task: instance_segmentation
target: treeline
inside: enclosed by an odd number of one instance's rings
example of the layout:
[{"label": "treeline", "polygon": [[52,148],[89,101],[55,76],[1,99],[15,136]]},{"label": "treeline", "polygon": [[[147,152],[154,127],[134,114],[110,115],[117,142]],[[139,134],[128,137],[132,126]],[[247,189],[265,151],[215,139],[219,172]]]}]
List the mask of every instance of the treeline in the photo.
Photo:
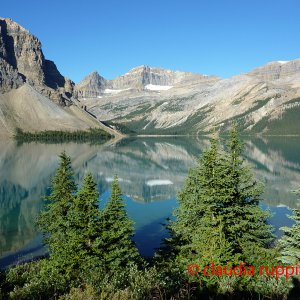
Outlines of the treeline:
[{"label": "treeline", "polygon": [[129,129],[128,127],[121,123],[116,123],[112,121],[102,121],[101,123],[116,130],[117,130],[123,134],[130,135],[135,135],[137,134],[136,131]]},{"label": "treeline", "polygon": [[[80,189],[75,184],[70,158],[63,152],[60,157],[60,165],[52,181],[51,194],[46,198],[45,209],[39,216],[37,224],[44,237],[44,242],[49,248],[49,257],[33,262],[13,267],[2,274],[1,292],[3,299],[118,299],[122,300],[141,299],[299,299],[299,273],[276,276],[271,274],[272,266],[296,266],[300,258],[300,210],[294,210],[295,224],[290,228],[283,228],[285,235],[276,243],[272,227],[268,224],[269,212],[261,209],[259,205],[263,189],[253,176],[251,171],[241,158],[242,146],[235,126],[233,126],[227,147],[222,150],[217,139],[212,139],[210,148],[203,152],[195,168],[191,169],[184,186],[178,196],[179,206],[174,212],[175,219],[167,221],[169,236],[150,261],[141,257],[132,239],[134,232],[133,222],[128,218],[121,195],[117,177],[113,180],[109,201],[103,209],[99,208],[97,187],[91,174],[87,174]],[[256,274],[250,276],[232,276],[225,274],[207,276],[200,270],[213,264],[233,268],[242,265],[252,266],[257,270],[262,266],[269,267],[270,273]]]},{"label": "treeline", "polygon": [[110,134],[103,130],[99,128],[91,128],[86,131],[81,130],[73,131],[59,131],[49,130],[37,132],[25,132],[21,129],[17,127],[14,137],[17,141],[22,143],[25,142],[36,142],[51,143],[74,142],[79,142],[86,143],[84,142],[100,143],[109,139],[113,137]]}]

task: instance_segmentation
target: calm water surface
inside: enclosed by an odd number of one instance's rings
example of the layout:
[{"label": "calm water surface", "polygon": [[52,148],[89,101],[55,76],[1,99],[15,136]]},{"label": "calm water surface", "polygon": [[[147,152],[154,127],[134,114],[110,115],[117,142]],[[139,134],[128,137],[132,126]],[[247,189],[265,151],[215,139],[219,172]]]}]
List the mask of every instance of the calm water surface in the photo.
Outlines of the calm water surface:
[{"label": "calm water surface", "polygon": [[[109,188],[114,174],[118,175],[129,215],[135,222],[136,233],[135,240],[140,251],[144,255],[151,255],[160,244],[161,239],[166,236],[163,224],[176,205],[176,194],[181,188],[187,175],[189,168],[195,165],[196,159],[209,144],[208,139],[166,138],[137,138],[123,140],[114,145],[104,145],[100,146],[74,143],[56,145],[38,144],[25,144],[17,146],[13,141],[0,141],[0,266],[2,267],[41,255],[46,252],[41,243],[41,238],[34,225],[36,216],[42,207],[43,202],[41,198],[49,191],[50,179],[53,175],[58,165],[58,154],[65,149],[72,158],[77,183],[80,185],[84,176],[87,172],[92,172],[97,182],[100,195],[100,205],[104,205],[109,195]],[[275,226],[276,234],[280,236],[280,227],[286,225],[290,226],[293,222],[285,216],[291,213],[289,209],[298,207],[300,202],[292,191],[300,186],[300,139],[292,137],[274,137],[263,139],[251,139],[245,140],[245,158],[252,167],[258,179],[264,183],[265,187],[264,199],[262,204],[263,208],[269,208],[274,214],[270,222]]]}]

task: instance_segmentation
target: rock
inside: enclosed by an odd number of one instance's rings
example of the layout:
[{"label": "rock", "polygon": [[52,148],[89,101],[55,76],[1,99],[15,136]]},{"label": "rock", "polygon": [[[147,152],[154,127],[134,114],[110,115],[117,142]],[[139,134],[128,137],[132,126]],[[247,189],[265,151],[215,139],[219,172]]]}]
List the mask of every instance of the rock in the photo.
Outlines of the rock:
[{"label": "rock", "polygon": [[288,62],[274,62],[255,69],[247,74],[238,75],[227,79],[222,79],[212,76],[207,76],[143,66],[135,68],[124,75],[107,82],[105,91],[103,87],[99,90],[100,96],[86,99],[85,104],[92,113],[104,120],[122,124],[141,134],[172,134],[176,133],[185,134],[205,133],[215,131],[215,127],[221,131],[227,130],[233,120],[237,121],[241,130],[258,133],[270,131],[271,122],[275,126],[273,120],[281,119],[280,124],[289,124],[284,128],[288,134],[295,134],[300,126],[300,119],[296,117],[300,106],[300,59]]},{"label": "rock", "polygon": [[21,86],[25,81],[25,77],[22,75],[2,58],[0,58],[0,90],[3,92],[7,92],[12,89],[15,89]]},{"label": "rock", "polygon": [[79,98],[96,98],[102,94],[106,87],[107,83],[107,81],[95,71],[87,76],[78,84],[75,87],[74,93],[75,97]]},{"label": "rock", "polygon": [[140,89],[144,89],[146,85],[150,85],[171,86],[181,84],[185,82],[201,81],[202,79],[206,79],[207,76],[203,75],[184,72],[167,70],[165,69],[155,67],[143,66],[145,65],[134,68],[127,73],[110,81],[108,85],[112,88],[117,89],[135,88]]},{"label": "rock", "polygon": [[[72,94],[74,84],[70,81],[66,84],[66,79],[62,76],[53,62],[45,59],[41,48],[41,42],[28,31],[18,24],[9,19],[0,18],[0,57],[1,61],[0,66],[1,81],[0,92],[6,92],[13,88],[17,88],[24,82],[32,86],[39,92],[62,105],[70,105],[69,100],[66,96]],[[68,90],[64,90],[66,86]]]},{"label": "rock", "polygon": [[96,98],[108,93],[120,92],[120,91],[129,89],[139,91],[146,89],[148,85],[155,86],[162,86],[169,87],[176,85],[189,84],[196,81],[199,82],[210,80],[216,80],[216,77],[177,71],[173,71],[155,67],[151,67],[142,65],[131,70],[127,73],[112,80],[107,80],[101,76],[95,71],[83,79],[80,83],[75,86],[75,96],[78,98]]},{"label": "rock", "polygon": [[[10,106],[11,99],[16,96],[21,97],[19,93],[9,93],[26,85],[27,94],[31,95],[29,87],[34,89],[41,97],[43,105],[49,106],[44,113],[45,117],[52,107],[42,96],[48,98],[67,109],[72,109],[73,104],[86,108],[90,116],[96,116],[105,121],[112,120],[116,123],[122,123],[132,130],[145,134],[162,133],[180,133],[184,134],[213,132],[216,128],[221,131],[226,130],[232,121],[236,120],[242,130],[249,131],[254,130],[259,133],[268,131],[271,123],[279,130],[280,125],[275,126],[274,120],[281,120],[282,127],[290,134],[291,123],[297,124],[293,128],[293,133],[298,133],[300,129],[300,120],[298,114],[300,110],[300,60],[271,62],[248,73],[225,79],[221,79],[217,77],[170,70],[142,65],[131,70],[125,74],[112,80],[106,80],[95,71],[74,87],[74,83],[60,74],[54,62],[45,59],[41,47],[40,41],[21,26],[9,19],[0,18],[0,93],[7,94],[0,104],[0,119],[7,132],[12,132],[20,113],[23,126],[33,130],[30,126],[32,120],[27,121],[23,106]],[[86,102],[84,104],[76,100],[73,96]],[[6,117],[9,113],[13,115],[10,119]],[[73,124],[73,120],[65,127],[69,127]],[[34,103],[39,103],[37,95]],[[36,118],[36,113],[31,116]]]},{"label": "rock", "polygon": [[288,61],[284,61],[272,62],[265,65],[261,67],[255,69],[250,72],[249,75],[260,79],[261,80],[266,81],[270,81],[287,77],[292,76],[295,74],[300,73],[300,59],[296,59],[298,60]]},{"label": "rock", "polygon": [[34,36],[21,26],[10,19],[6,19],[0,18],[0,132],[0,137],[13,137],[16,128],[20,128],[25,131],[60,130],[68,131],[81,130],[87,130],[90,128],[100,128],[113,134],[118,135],[114,130],[108,128],[102,124],[93,116],[87,112],[82,110],[77,103],[72,97],[74,90],[74,83],[69,79],[61,75],[54,62],[45,59],[41,47],[41,42]]}]

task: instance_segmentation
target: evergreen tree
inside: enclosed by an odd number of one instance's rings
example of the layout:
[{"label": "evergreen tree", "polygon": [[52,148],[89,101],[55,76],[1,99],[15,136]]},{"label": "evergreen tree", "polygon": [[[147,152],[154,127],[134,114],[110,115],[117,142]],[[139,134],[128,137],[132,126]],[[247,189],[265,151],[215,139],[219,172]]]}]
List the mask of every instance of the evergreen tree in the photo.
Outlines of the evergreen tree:
[{"label": "evergreen tree", "polygon": [[[240,157],[242,150],[242,146],[238,136],[235,124],[231,131],[230,138],[226,152],[221,151],[217,140],[212,140],[210,149],[204,151],[198,162],[197,167],[190,171],[188,178],[183,189],[178,195],[179,207],[175,212],[176,220],[170,224],[171,232],[171,237],[168,243],[179,256],[181,261],[190,261],[198,260],[202,263],[211,263],[210,259],[214,259],[214,262],[226,263],[230,262],[235,263],[246,258],[243,249],[251,243],[264,248],[273,238],[271,227],[267,224],[268,212],[262,211],[258,205],[262,190],[261,186],[255,181],[251,172]],[[217,248],[221,251],[213,251]]]},{"label": "evergreen tree", "polygon": [[46,208],[40,215],[37,222],[40,229],[44,236],[44,241],[49,247],[50,257],[61,257],[64,253],[67,244],[69,223],[68,220],[68,214],[70,207],[73,203],[77,187],[74,180],[74,174],[71,165],[71,158],[64,152],[60,154],[60,164],[53,179],[52,178],[51,192],[49,196],[45,197],[46,203]]},{"label": "evergreen tree", "polygon": [[252,242],[259,246],[266,247],[274,238],[272,231],[272,227],[266,223],[269,216],[269,211],[264,211],[259,207],[259,203],[264,188],[255,179],[249,167],[245,165],[244,161],[241,157],[243,147],[238,135],[237,126],[234,122],[231,130],[225,162],[225,176],[221,178],[223,187],[221,201],[221,209],[220,214],[226,235],[228,239],[233,245],[236,252],[242,251],[243,245]]},{"label": "evergreen tree", "polygon": [[91,173],[89,173],[85,176],[83,184],[70,207],[68,217],[69,221],[68,236],[68,245],[69,251],[68,260],[74,269],[81,269],[86,268],[89,266],[101,266],[102,258],[101,249],[98,242],[101,238],[102,230],[101,212],[98,205],[98,201],[99,195],[96,184]]},{"label": "evergreen tree", "polygon": [[[293,209],[293,215],[292,215],[288,217],[295,221],[295,224],[291,227],[284,227],[280,229],[284,231],[284,233],[283,237],[279,240],[279,247],[281,251],[281,255],[279,259],[284,263],[286,263],[294,266],[299,262],[300,258],[300,210],[298,209]],[[296,192],[299,196],[300,190]]]},{"label": "evergreen tree", "polygon": [[182,191],[178,194],[179,207],[175,211],[176,221],[170,223],[171,235],[170,244],[175,247],[179,246],[184,257],[188,258],[191,253],[200,254],[203,248],[198,246],[210,237],[211,232],[211,228],[217,228],[220,224],[219,220],[217,217],[218,203],[217,199],[220,189],[218,186],[220,182],[218,179],[222,170],[222,158],[219,153],[219,143],[216,139],[212,140],[210,149],[204,151],[201,157],[199,158],[197,167],[190,170],[188,178]]},{"label": "evergreen tree", "polygon": [[119,270],[131,263],[136,263],[140,261],[140,257],[137,248],[131,238],[134,234],[133,222],[128,218],[123,201],[121,197],[121,190],[119,186],[117,176],[115,176],[112,184],[110,197],[107,204],[104,209],[102,217],[103,219],[103,225],[102,242],[105,249],[103,256],[107,270]]}]

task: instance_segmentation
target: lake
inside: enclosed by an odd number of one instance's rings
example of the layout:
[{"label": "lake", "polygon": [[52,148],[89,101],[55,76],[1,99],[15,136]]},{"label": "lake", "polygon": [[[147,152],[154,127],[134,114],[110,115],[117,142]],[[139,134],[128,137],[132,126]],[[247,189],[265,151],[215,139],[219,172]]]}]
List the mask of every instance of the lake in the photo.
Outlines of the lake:
[{"label": "lake", "polygon": [[[100,206],[105,204],[108,198],[110,185],[115,174],[118,176],[129,216],[135,221],[136,234],[134,239],[141,253],[146,256],[152,255],[166,234],[163,224],[177,205],[176,194],[181,189],[190,168],[194,166],[197,158],[205,148],[209,146],[209,140],[205,138],[191,138],[153,137],[151,138],[133,138],[120,140],[116,144],[96,145],[68,143],[64,144],[38,144],[34,143],[18,145],[13,141],[0,141],[0,266],[4,267],[10,264],[24,261],[44,254],[46,250],[42,245],[41,237],[35,227],[35,219],[43,205],[42,196],[49,192],[50,180],[58,165],[58,155],[64,150],[71,156],[76,182],[80,185],[84,176],[88,172],[92,172],[97,183],[100,195]],[[292,191],[300,186],[300,137],[265,137],[245,140],[244,158],[251,166],[257,178],[264,183],[265,187],[263,198],[262,207],[270,209],[273,213],[270,223],[274,225],[276,235],[280,236],[281,232],[279,228],[286,225],[291,226],[292,222],[286,215],[291,213],[290,209],[299,207],[299,199]]]}]

